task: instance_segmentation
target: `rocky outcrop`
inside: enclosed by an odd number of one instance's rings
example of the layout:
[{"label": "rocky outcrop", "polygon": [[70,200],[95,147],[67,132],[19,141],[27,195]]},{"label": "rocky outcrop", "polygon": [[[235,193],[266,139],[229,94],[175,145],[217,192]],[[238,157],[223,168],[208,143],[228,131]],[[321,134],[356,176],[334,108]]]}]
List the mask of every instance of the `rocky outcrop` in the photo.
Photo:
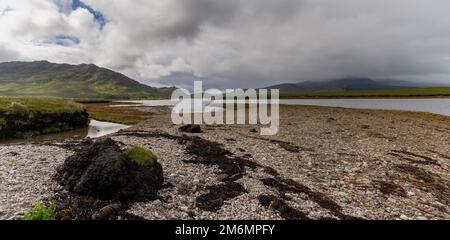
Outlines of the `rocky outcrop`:
[{"label": "rocky outcrop", "polygon": [[116,142],[110,139],[106,139],[95,142],[80,150],[74,155],[66,159],[65,163],[58,169],[57,181],[70,192],[77,195],[92,197],[104,200],[126,200],[136,201],[152,199],[156,196],[163,183],[163,171],[160,164],[156,163],[152,166],[146,166],[135,163],[129,160],[124,154]]}]

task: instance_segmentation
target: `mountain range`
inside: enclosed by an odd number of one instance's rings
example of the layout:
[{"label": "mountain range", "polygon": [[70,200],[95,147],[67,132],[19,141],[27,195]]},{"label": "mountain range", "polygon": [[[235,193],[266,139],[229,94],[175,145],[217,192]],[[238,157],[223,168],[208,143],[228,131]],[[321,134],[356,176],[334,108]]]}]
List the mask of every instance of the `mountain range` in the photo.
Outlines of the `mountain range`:
[{"label": "mountain range", "polygon": [[[51,63],[47,61],[36,61],[32,62],[12,62],[0,63],[0,96],[44,96],[70,98],[85,99],[109,99],[113,100],[140,99],[153,99],[170,98],[172,92],[177,88],[157,88],[142,84],[120,73],[91,64],[84,64],[76,65]],[[324,81],[307,81],[296,83],[290,83],[275,85],[266,88],[269,89],[280,89],[281,94],[300,93],[336,92],[382,90],[413,89],[442,86],[443,84],[423,83],[395,80],[374,80],[370,78],[358,77],[348,77]]]},{"label": "mountain range", "polygon": [[370,78],[356,77],[347,77],[338,79],[323,81],[307,81],[296,83],[290,83],[275,85],[266,88],[269,89],[279,89],[281,93],[312,93],[317,92],[340,91],[356,91],[379,90],[411,89],[417,88],[442,86],[442,84],[428,83],[420,83],[407,81],[397,80],[374,80]]},{"label": "mountain range", "polygon": [[91,64],[69,65],[71,64],[57,64],[46,61],[36,61],[32,62],[12,62],[0,63],[0,96],[45,96],[69,98],[98,99],[136,99],[169,98],[175,88],[155,88],[140,83],[120,73]]}]

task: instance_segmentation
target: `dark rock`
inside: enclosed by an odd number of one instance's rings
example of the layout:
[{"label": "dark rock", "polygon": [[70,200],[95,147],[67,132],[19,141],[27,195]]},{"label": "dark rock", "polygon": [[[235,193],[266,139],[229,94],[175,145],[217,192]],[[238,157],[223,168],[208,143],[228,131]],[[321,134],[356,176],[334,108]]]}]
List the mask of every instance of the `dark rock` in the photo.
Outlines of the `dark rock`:
[{"label": "dark rock", "polygon": [[60,210],[56,214],[56,219],[65,221],[66,220],[72,220],[73,218],[73,213],[72,209],[68,208]]},{"label": "dark rock", "polygon": [[252,133],[257,133],[258,131],[254,128],[249,131]]},{"label": "dark rock", "polygon": [[119,214],[122,208],[122,205],[120,204],[110,204],[101,209],[97,212],[92,215],[92,220],[115,220]]},{"label": "dark rock", "polygon": [[181,132],[192,133],[201,133],[203,132],[200,126],[198,125],[188,124],[190,125],[186,125],[179,128],[179,129]]},{"label": "dark rock", "polygon": [[147,167],[130,161],[125,156],[116,142],[109,138],[92,143],[80,150],[74,155],[68,158],[65,162],[58,170],[57,180],[70,192],[77,195],[93,197],[105,200],[143,200],[155,198],[158,190],[162,187],[163,181],[163,170],[159,163],[152,167]]}]

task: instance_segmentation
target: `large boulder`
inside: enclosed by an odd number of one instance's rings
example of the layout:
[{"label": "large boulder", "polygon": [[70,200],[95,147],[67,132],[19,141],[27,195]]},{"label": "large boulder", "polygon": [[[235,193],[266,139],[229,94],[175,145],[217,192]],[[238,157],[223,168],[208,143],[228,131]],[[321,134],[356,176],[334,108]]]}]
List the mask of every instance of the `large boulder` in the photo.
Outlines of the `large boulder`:
[{"label": "large boulder", "polygon": [[66,159],[65,163],[58,169],[57,180],[70,192],[77,195],[93,197],[104,200],[132,200],[137,201],[149,199],[156,197],[158,189],[160,189],[163,183],[163,171],[161,165],[156,162],[151,166],[139,164],[128,159],[116,142],[109,138],[94,142],[77,151],[77,153]]}]

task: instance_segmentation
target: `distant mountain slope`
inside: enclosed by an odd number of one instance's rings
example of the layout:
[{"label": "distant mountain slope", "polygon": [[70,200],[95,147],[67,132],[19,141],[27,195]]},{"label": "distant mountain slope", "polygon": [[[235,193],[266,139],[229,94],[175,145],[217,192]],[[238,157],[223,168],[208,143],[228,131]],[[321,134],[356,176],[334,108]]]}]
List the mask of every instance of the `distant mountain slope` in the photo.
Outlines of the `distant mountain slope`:
[{"label": "distant mountain slope", "polygon": [[172,88],[154,88],[140,83],[124,75],[105,68],[101,68],[91,64],[72,65],[66,64],[57,64],[44,61],[37,61],[33,62],[14,62],[0,63],[0,95],[7,96],[17,95],[38,96],[48,96],[70,98],[86,98],[109,99],[129,99],[160,98],[169,97],[174,89]]},{"label": "distant mountain slope", "polygon": [[341,79],[332,80],[326,81],[308,81],[297,83],[290,83],[277,85],[268,87],[268,89],[280,89],[280,92],[285,93],[302,93],[313,92],[336,91],[347,91],[370,90],[387,90],[396,89],[415,88],[419,85],[405,81],[392,81],[392,85],[388,80],[378,81],[373,80],[369,78],[343,78]]}]

